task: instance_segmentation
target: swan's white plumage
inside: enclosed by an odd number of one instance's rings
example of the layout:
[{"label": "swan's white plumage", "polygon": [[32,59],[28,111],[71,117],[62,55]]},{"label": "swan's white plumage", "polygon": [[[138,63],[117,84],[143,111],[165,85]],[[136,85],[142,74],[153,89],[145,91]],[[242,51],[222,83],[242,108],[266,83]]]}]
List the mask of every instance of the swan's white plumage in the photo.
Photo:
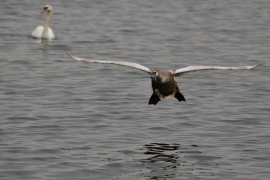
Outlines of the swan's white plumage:
[{"label": "swan's white plumage", "polygon": [[[43,26],[37,26],[36,28],[32,33],[32,37],[40,39],[42,38],[42,35],[44,28]],[[55,36],[51,28],[49,26],[48,31],[48,38],[45,39],[53,39]]]},{"label": "swan's white plumage", "polygon": [[44,39],[53,39],[55,36],[52,30],[49,26],[50,19],[52,15],[52,6],[48,5],[45,5],[42,12],[40,13],[47,12],[46,18],[45,19],[44,26],[37,26],[33,32],[32,31],[32,36],[33,38]]}]

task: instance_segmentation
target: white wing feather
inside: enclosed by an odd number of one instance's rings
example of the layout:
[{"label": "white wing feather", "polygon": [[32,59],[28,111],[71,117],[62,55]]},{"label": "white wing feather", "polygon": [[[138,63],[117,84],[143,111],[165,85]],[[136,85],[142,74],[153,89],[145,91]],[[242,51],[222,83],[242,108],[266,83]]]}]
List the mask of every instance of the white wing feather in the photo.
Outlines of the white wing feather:
[{"label": "white wing feather", "polygon": [[191,66],[184,68],[179,69],[172,71],[171,71],[174,77],[179,77],[192,74],[200,74],[210,72],[220,71],[231,70],[246,70],[254,68],[258,66],[261,66],[265,64],[265,61],[263,61],[259,63],[259,64],[251,66],[247,66],[233,67],[223,67],[205,66]]},{"label": "white wing feather", "polygon": [[72,58],[78,61],[82,62],[86,62],[89,63],[87,62],[94,63],[105,64],[117,66],[124,67],[137,70],[140,70],[150,75],[151,71],[152,70],[148,68],[139,64],[135,63],[127,62],[115,61],[111,61],[95,60],[91,60],[77,57],[73,56],[67,52],[65,53],[68,55]]}]

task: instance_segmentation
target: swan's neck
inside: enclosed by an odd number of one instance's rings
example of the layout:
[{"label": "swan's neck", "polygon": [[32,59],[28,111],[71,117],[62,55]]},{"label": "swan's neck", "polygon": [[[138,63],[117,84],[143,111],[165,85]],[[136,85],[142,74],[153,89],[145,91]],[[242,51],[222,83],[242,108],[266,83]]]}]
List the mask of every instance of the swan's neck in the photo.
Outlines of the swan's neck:
[{"label": "swan's neck", "polygon": [[44,30],[43,28],[42,38],[48,38],[49,37],[48,34],[49,24],[52,13],[52,11],[48,11],[44,24]]}]

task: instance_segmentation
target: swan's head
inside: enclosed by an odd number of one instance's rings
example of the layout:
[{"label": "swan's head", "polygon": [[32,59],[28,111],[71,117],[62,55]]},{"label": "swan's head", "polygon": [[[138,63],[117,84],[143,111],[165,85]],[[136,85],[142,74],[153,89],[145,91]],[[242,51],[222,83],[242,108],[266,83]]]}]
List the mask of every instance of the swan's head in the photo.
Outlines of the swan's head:
[{"label": "swan's head", "polygon": [[151,77],[152,78],[156,78],[159,74],[158,75],[158,70],[152,70],[150,78]]},{"label": "swan's head", "polygon": [[42,11],[40,12],[42,13],[47,12],[51,12],[52,10],[52,6],[50,5],[45,5]]}]

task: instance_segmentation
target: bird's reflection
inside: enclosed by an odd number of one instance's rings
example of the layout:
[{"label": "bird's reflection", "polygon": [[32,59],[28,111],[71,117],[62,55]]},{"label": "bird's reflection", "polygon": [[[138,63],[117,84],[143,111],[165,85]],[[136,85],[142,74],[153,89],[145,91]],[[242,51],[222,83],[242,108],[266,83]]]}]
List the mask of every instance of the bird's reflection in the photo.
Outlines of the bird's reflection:
[{"label": "bird's reflection", "polygon": [[177,160],[179,157],[177,153],[180,146],[179,144],[172,144],[157,143],[153,143],[149,144],[146,144],[144,148],[148,150],[143,154],[150,155],[150,157],[146,159],[141,160],[141,162],[143,162],[147,168],[151,169],[150,178],[150,179],[171,178],[175,177],[175,175],[176,167],[180,165],[179,164]]},{"label": "bird's reflection", "polygon": [[178,150],[180,145],[176,144],[171,145],[167,144],[154,143],[150,144],[146,144],[145,146],[148,150],[143,154],[151,154],[155,155],[152,157],[148,157],[150,158],[146,159],[152,162],[155,162],[162,161],[175,163],[177,158],[179,157],[174,154],[166,154],[166,153],[171,152],[173,153],[173,151]]},{"label": "bird's reflection", "polygon": [[42,54],[43,53],[42,55],[45,60],[49,59],[48,58],[48,44],[49,40],[45,39],[41,39],[41,43],[43,44]]},{"label": "bird's reflection", "polygon": [[42,46],[41,51],[42,49],[42,56],[44,60],[48,60],[48,50],[49,42],[52,40],[44,39],[35,39],[35,41],[37,44],[41,44]]}]

